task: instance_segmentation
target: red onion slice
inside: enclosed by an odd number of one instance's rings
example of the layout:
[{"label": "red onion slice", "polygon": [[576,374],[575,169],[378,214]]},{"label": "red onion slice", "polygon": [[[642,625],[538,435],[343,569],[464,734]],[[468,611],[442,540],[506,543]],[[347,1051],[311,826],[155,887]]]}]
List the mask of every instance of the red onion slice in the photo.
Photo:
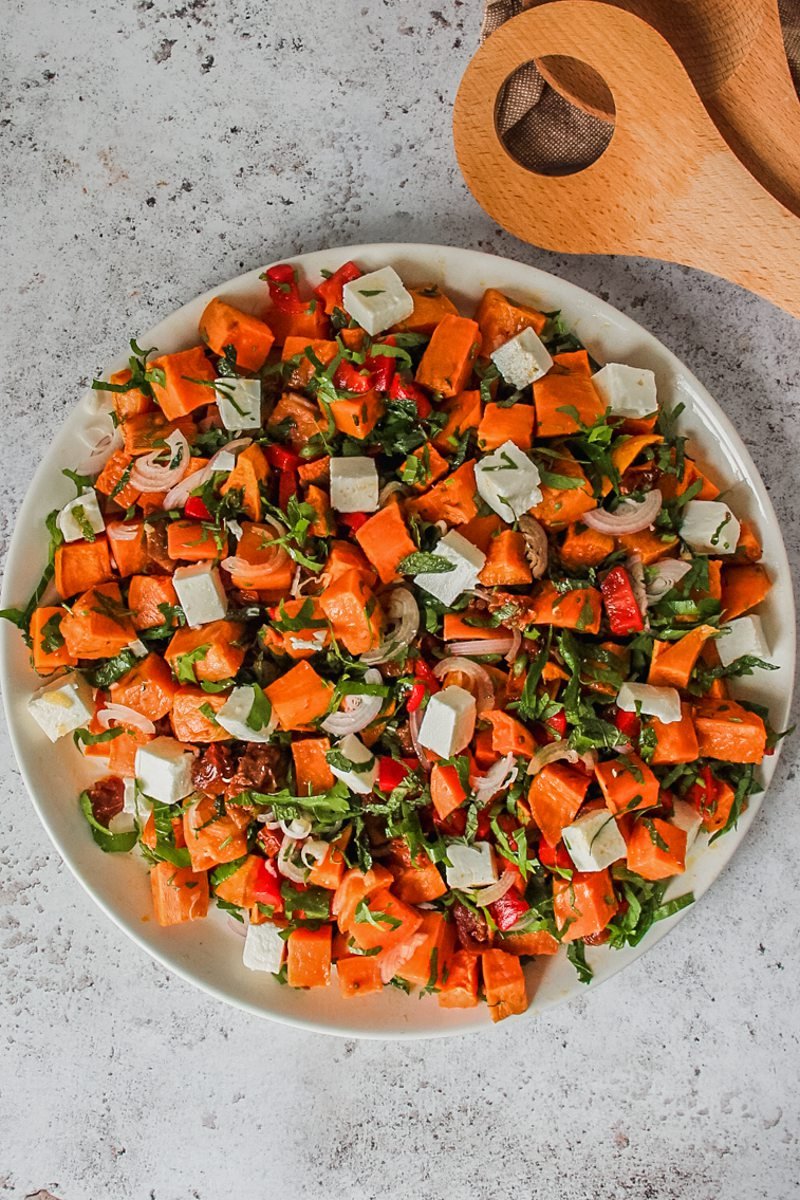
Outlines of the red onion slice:
[{"label": "red onion slice", "polygon": [[415,711],[409,714],[409,731],[415,753],[421,765],[425,770],[429,770],[431,766],[431,762],[425,750],[419,741],[419,732],[423,713],[418,707]]},{"label": "red onion slice", "polygon": [[640,501],[624,499],[613,514],[601,508],[588,511],[581,516],[581,522],[599,532],[612,536],[620,536],[639,532],[649,527],[654,521],[662,506],[662,495],[658,489],[653,489]]},{"label": "red onion slice", "polygon": [[514,883],[516,876],[514,871],[507,869],[496,883],[489,885],[478,891],[471,892],[470,898],[479,906],[486,907],[500,899],[510,890]]},{"label": "red onion slice", "polygon": [[[357,733],[365,728],[379,715],[383,702],[382,696],[362,695],[350,695],[343,698],[343,708],[339,711],[331,714],[320,723],[324,731],[336,737],[342,737],[352,733]],[[369,684],[379,684],[383,682],[380,672],[373,667],[365,672],[364,681]]]},{"label": "red onion slice", "polygon": [[476,777],[472,782],[472,789],[476,799],[482,806],[486,804],[497,794],[511,785],[517,778],[518,768],[513,755],[509,754],[498,760],[484,775]]},{"label": "red onion slice", "polygon": [[455,656],[486,655],[505,655],[513,649],[514,643],[512,636],[483,639],[475,639],[449,642],[447,648],[450,654]]},{"label": "red onion slice", "polygon": [[168,451],[168,459],[165,464],[163,460],[165,452],[163,448],[136,459],[130,478],[131,484],[143,492],[152,492],[169,491],[177,482],[183,478],[189,465],[190,451],[187,440],[179,430],[175,430],[166,440]]},{"label": "red onion slice", "polygon": [[[286,552],[281,545],[271,541],[267,536],[268,531],[274,531],[276,538],[282,537],[286,532],[285,528],[276,520],[266,516],[262,521],[265,537],[265,549],[269,549],[271,553],[258,563],[252,563],[238,555],[227,558],[221,561],[221,566],[232,575],[240,577],[239,587],[259,589],[259,577],[270,573],[276,566]],[[252,577],[252,583],[246,581]]]},{"label": "red onion slice", "polygon": [[379,646],[361,655],[359,660],[372,666],[385,662],[398,655],[406,649],[418,632],[420,620],[419,609],[412,593],[408,588],[401,586],[394,588],[388,595],[380,597],[386,615],[387,629]]},{"label": "red onion slice", "polygon": [[108,704],[97,713],[97,721],[103,729],[107,729],[113,724],[137,729],[145,734],[155,734],[155,726],[153,722],[128,706],[117,704]]},{"label": "red onion slice", "polygon": [[478,714],[493,708],[495,697],[494,688],[488,673],[484,667],[467,658],[458,656],[449,656],[442,660],[434,667],[433,672],[437,679],[441,679],[451,672],[460,672],[476,685],[476,706]]},{"label": "red onion slice", "polygon": [[513,664],[517,657],[522,643],[522,632],[518,629],[514,629],[512,633],[512,644],[505,656],[505,660],[509,665]]}]

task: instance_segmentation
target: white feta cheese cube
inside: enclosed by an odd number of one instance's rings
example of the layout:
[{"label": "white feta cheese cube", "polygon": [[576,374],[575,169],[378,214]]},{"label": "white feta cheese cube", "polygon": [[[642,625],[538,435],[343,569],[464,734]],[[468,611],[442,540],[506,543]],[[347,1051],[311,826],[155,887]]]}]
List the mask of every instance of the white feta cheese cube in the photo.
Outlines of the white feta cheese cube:
[{"label": "white feta cheese cube", "polygon": [[248,925],[243,951],[243,965],[250,970],[277,974],[281,968],[287,944],[280,936],[280,930],[269,922],[256,925]]},{"label": "white feta cheese cube", "polygon": [[28,711],[52,743],[79,728],[88,724],[94,713],[93,693],[90,685],[78,672],[72,671],[51,680],[35,693],[28,701]]},{"label": "white feta cheese cube", "polygon": [[699,553],[718,555],[734,553],[740,536],[740,523],[726,504],[719,501],[691,500],[685,505],[682,524],[679,532],[684,541]]},{"label": "white feta cheese cube", "polygon": [[137,638],[128,643],[127,648],[136,658],[145,658],[149,652],[145,644],[138,638]]},{"label": "white feta cheese cube", "polygon": [[494,452],[483,457],[476,465],[475,476],[477,491],[490,508],[509,524],[526,513],[542,500],[540,471],[526,454],[511,441],[507,441]]},{"label": "white feta cheese cube", "polygon": [[617,707],[627,712],[636,712],[638,705],[642,714],[653,716],[664,724],[679,722],[681,718],[681,710],[680,695],[676,689],[669,687],[659,687],[640,683],[626,682],[620,687],[616,701]]},{"label": "white feta cheese cube", "polygon": [[613,814],[604,807],[586,813],[578,818],[561,832],[565,846],[576,869],[581,872],[596,872],[604,869],[625,856],[627,852],[626,843],[620,832]]},{"label": "white feta cheese cube", "polygon": [[419,586],[445,604],[450,605],[465,591],[475,586],[485,563],[485,554],[456,531],[449,531],[437,544],[434,553],[446,559],[453,564],[453,570],[438,572],[420,572],[414,576],[414,582]]},{"label": "white feta cheese cube", "polygon": [[370,336],[374,336],[413,314],[414,301],[394,269],[389,265],[345,284],[343,290],[343,302],[345,310]]},{"label": "white feta cheese cube", "polygon": [[70,502],[59,512],[56,523],[64,538],[65,542],[69,543],[86,538],[87,531],[95,535],[105,530],[104,518],[100,511],[96,491],[87,489]]},{"label": "white feta cheese cube", "polygon": [[250,718],[256,694],[253,685],[244,685],[233,689],[224,704],[216,714],[216,722],[237,740],[262,743],[268,742],[271,732],[269,720],[261,729],[254,729],[247,723]]},{"label": "white feta cheese cube", "polygon": [[449,758],[462,750],[469,744],[474,732],[476,717],[476,700],[469,692],[457,685],[451,685],[431,696],[423,716],[418,735],[419,744],[444,758]]},{"label": "white feta cheese cube", "polygon": [[[261,427],[261,381],[256,379],[233,377],[215,379],[215,394],[220,417],[225,428],[229,430],[240,430],[255,429]],[[223,469],[216,460],[215,470]]]},{"label": "white feta cheese cube", "polygon": [[471,846],[454,842],[447,846],[447,857],[451,865],[445,867],[448,887],[462,890],[490,885],[498,880],[498,869],[493,846],[486,842],[475,842]]},{"label": "white feta cheese cube", "polygon": [[330,764],[330,769],[334,776],[344,782],[351,792],[359,794],[367,794],[372,791],[377,775],[377,759],[371,750],[367,748],[355,734],[348,734],[337,742],[334,747],[350,765],[346,767]]},{"label": "white feta cheese cube", "polygon": [[140,792],[135,779],[124,778],[123,809],[110,820],[108,824],[109,831],[113,834],[129,833],[135,829],[137,820],[142,824],[152,807],[152,802]]},{"label": "white feta cheese cube", "polygon": [[764,634],[761,618],[756,615],[748,615],[733,620],[721,628],[721,635],[715,642],[721,663],[725,666],[746,655],[756,657],[768,662],[771,651]]},{"label": "white feta cheese cube", "polygon": [[173,575],[173,585],[189,626],[196,627],[225,617],[228,606],[227,596],[217,568],[208,563],[198,563],[177,568]]},{"label": "white feta cheese cube", "polygon": [[374,460],[368,457],[355,456],[351,457],[333,457],[330,461],[330,492],[331,504],[334,510],[345,513],[360,512],[372,512],[378,509],[379,483],[377,471]]},{"label": "white feta cheese cube", "polygon": [[675,800],[671,822],[675,826],[685,831],[687,838],[686,849],[688,853],[695,841],[702,826],[702,820],[697,810],[684,800]]},{"label": "white feta cheese cube", "polygon": [[647,417],[656,412],[658,407],[655,376],[653,371],[619,363],[609,363],[592,376],[592,382],[606,406],[613,415],[631,419]]},{"label": "white feta cheese cube", "polygon": [[192,781],[191,770],[194,755],[188,751],[174,738],[161,736],[136,749],[135,772],[139,788],[147,797],[165,804],[174,804],[189,795],[194,790]]},{"label": "white feta cheese cube", "polygon": [[492,353],[491,358],[504,380],[516,389],[522,389],[545,375],[553,365],[553,360],[544,344],[532,328],[526,328]]},{"label": "white feta cheese cube", "polygon": [[214,472],[229,473],[233,470],[236,464],[236,454],[224,448],[217,453],[214,462]]}]

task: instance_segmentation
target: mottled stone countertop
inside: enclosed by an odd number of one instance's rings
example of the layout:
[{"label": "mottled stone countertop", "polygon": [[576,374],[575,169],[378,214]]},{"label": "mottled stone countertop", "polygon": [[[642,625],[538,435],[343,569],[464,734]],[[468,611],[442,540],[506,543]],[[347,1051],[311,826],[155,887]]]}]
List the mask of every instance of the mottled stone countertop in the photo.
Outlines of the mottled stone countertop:
[{"label": "mottled stone countertop", "polygon": [[[226,1196],[335,1200],[550,1200],[784,1200],[800,1194],[797,873],[800,837],[796,740],[784,751],[775,782],[748,839],[710,893],[664,943],[598,990],[531,1023],[512,1021],[477,1038],[410,1044],[345,1041],[285,1029],[220,1005],[152,962],[97,910],[55,854],[28,801],[9,745],[3,743],[0,839],[0,1197],[55,1196],[62,1200],[218,1200]],[[755,297],[701,273],[640,260],[556,256],[522,244],[500,231],[471,200],[454,161],[449,120],[457,83],[477,42],[479,0],[383,1],[97,0],[91,4],[9,0],[4,7],[2,118],[2,451],[0,539],[5,550],[22,495],[43,450],[90,377],[134,335],[209,286],[285,253],[370,240],[444,242],[516,257],[576,281],[638,319],[689,364],[737,424],[771,491],[796,571],[800,548],[800,324]]]}]

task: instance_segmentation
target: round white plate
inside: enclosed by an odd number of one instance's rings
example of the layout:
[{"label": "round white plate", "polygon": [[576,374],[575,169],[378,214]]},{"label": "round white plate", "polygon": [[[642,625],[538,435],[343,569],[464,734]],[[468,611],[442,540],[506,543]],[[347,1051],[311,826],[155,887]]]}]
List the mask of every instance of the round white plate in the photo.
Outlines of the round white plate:
[{"label": "round white plate", "polygon": [[[152,918],[147,870],[138,855],[105,855],[94,843],[76,804],[78,794],[98,770],[76,752],[70,737],[52,745],[26,713],[26,701],[38,685],[18,630],[0,621],[0,673],[11,736],[23,776],[41,820],[60,854],[95,901],[135,942],[171,970],[223,1000],[257,1014],[302,1027],[349,1036],[421,1038],[489,1028],[491,1024],[485,1005],[471,1010],[442,1010],[434,997],[412,998],[393,988],[360,1000],[342,1000],[336,986],[301,993],[280,985],[269,976],[242,968],[242,943],[225,916],[212,908],[208,920],[162,930]],[[661,403],[686,405],[680,424],[693,450],[729,492],[736,513],[754,521],[763,540],[765,563],[774,582],[761,614],[778,670],[768,674],[760,700],[769,705],[773,725],[785,728],[792,689],[795,657],[793,594],[785,550],[768,493],[738,434],[706,390],[679,360],[634,321],[577,287],[527,265],[468,250],[413,244],[378,244],[326,250],[290,259],[304,278],[315,285],[323,268],[334,269],[351,257],[368,271],[390,263],[408,284],[438,283],[469,314],[488,285],[547,311],[558,309],[598,361],[621,361],[655,370]],[[43,517],[75,494],[60,469],[82,464],[107,419],[104,395],[89,392],[77,405],[41,462],[19,514],[9,553],[2,594],[2,605],[24,605],[39,579],[46,549]],[[208,301],[217,293],[243,308],[260,311],[267,293],[257,269],[197,298],[147,333],[134,332],[140,345],[169,352],[198,343],[197,320]],[[690,854],[687,871],[672,888],[675,895],[691,889],[699,899],[719,874],[745,836],[761,802],[757,795],[736,830]],[[530,1015],[587,991],[562,953],[528,967]],[[657,925],[640,946],[614,952],[601,947],[588,952],[597,985],[650,948],[674,926],[680,915]],[[766,759],[759,775],[765,788],[775,769],[777,755]],[[127,361],[124,355],[109,368],[122,369]]]}]

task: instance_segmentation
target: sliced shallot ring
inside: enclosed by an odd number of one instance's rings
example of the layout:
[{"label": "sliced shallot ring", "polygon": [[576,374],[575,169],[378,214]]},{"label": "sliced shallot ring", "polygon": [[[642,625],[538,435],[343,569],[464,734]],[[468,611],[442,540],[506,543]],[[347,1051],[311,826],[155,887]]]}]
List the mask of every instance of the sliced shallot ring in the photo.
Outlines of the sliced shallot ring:
[{"label": "sliced shallot ring", "polygon": [[[221,562],[221,566],[232,575],[240,576],[244,581],[252,578],[252,582],[246,582],[239,585],[258,589],[261,584],[258,576],[270,575],[281,560],[287,553],[284,548],[276,543],[272,543],[270,556],[257,563],[252,563],[239,555],[228,557]],[[279,522],[270,517],[263,517],[261,524],[268,526],[276,532],[277,537],[283,536],[286,530]]]},{"label": "sliced shallot ring", "polygon": [[475,683],[477,691],[476,704],[478,714],[493,708],[495,699],[494,689],[489,674],[483,666],[472,661],[471,659],[459,656],[449,656],[442,660],[433,668],[433,672],[437,679],[441,679],[451,672],[460,672],[466,676]]},{"label": "sliced shallot ring", "polygon": [[306,867],[310,869],[316,863],[321,861],[325,856],[330,848],[329,843],[321,839],[308,838],[304,841],[300,851],[300,856],[301,860]]},{"label": "sliced shallot ring", "polygon": [[613,514],[599,507],[581,515],[582,523],[599,532],[614,536],[618,536],[636,533],[648,528],[652,524],[662,507],[662,493],[657,489],[653,489],[640,501],[624,499]]},{"label": "sliced shallot ring", "polygon": [[301,841],[308,837],[312,828],[312,823],[307,817],[297,816],[288,821],[284,820],[280,820],[278,824],[285,836],[295,841]]},{"label": "sliced shallot ring", "polygon": [[420,616],[417,604],[410,590],[403,586],[398,586],[381,598],[387,620],[388,628],[379,646],[361,655],[359,660],[372,666],[385,662],[407,648],[419,630]]},{"label": "sliced shallot ring", "polygon": [[294,853],[298,845],[298,841],[285,836],[276,859],[276,866],[279,873],[294,882],[299,883],[305,883],[306,871],[291,860],[291,857]]},{"label": "sliced shallot ring", "polygon": [[488,802],[496,795],[515,781],[519,772],[513,754],[507,754],[496,762],[485,774],[476,778],[472,782],[472,789],[476,798],[482,805]]},{"label": "sliced shallot ring", "polygon": [[530,760],[527,771],[527,775],[536,775],[546,766],[553,762],[563,760],[573,764],[581,761],[581,755],[564,740],[559,740],[539,748]]},{"label": "sliced shallot ring", "polygon": [[409,961],[418,948],[425,943],[428,935],[419,933],[413,935],[406,941],[398,944],[382,952],[377,958],[382,982],[387,985],[395,976],[402,966]]},{"label": "sliced shallot ring", "polygon": [[136,728],[145,734],[155,734],[155,726],[152,721],[140,713],[127,706],[118,704],[108,704],[97,713],[97,722],[103,729],[107,729],[113,724],[121,726]]},{"label": "sliced shallot ring", "polygon": [[485,887],[478,891],[471,892],[470,897],[478,906],[486,907],[500,899],[508,892],[513,885],[517,874],[510,869],[506,869],[498,881]]},{"label": "sliced shallot ring", "polygon": [[505,660],[509,665],[513,664],[517,657],[522,643],[522,632],[518,629],[512,630],[512,644],[505,656]]},{"label": "sliced shallot ring", "polygon": [[422,716],[421,710],[418,708],[409,714],[409,732],[416,755],[420,763],[425,770],[429,770],[431,766],[431,762],[425,750],[419,741],[419,733]]},{"label": "sliced shallot ring", "polygon": [[130,484],[144,492],[168,491],[185,476],[189,464],[190,450],[187,440],[180,430],[174,430],[166,440],[166,445],[169,449],[169,463],[178,458],[174,466],[159,461],[165,452],[163,448],[136,459],[130,478]]},{"label": "sliced shallot ring", "polygon": [[662,598],[670,590],[691,570],[691,564],[680,559],[666,558],[651,565],[648,570],[650,578],[646,588],[646,594],[648,601],[655,602]]},{"label": "sliced shallot ring", "polygon": [[130,523],[121,521],[117,523],[108,523],[106,527],[106,531],[109,538],[113,541],[125,542],[134,540],[138,537],[142,535],[142,527],[136,522]]},{"label": "sliced shallot ring", "polygon": [[644,568],[642,560],[638,554],[634,554],[627,559],[625,564],[630,580],[637,606],[642,617],[646,619],[647,611],[647,601]]},{"label": "sliced shallot ring", "polygon": [[460,656],[499,655],[505,655],[513,649],[514,641],[511,636],[483,639],[475,639],[454,641],[447,644],[447,648],[450,655]]},{"label": "sliced shallot ring", "polygon": [[[337,737],[341,737],[361,731],[377,718],[383,704],[383,697],[365,694],[345,696],[343,702],[344,707],[339,711],[331,714],[321,722],[321,727],[325,732]],[[369,684],[379,684],[383,682],[380,672],[373,667],[365,672],[364,681]]]}]

